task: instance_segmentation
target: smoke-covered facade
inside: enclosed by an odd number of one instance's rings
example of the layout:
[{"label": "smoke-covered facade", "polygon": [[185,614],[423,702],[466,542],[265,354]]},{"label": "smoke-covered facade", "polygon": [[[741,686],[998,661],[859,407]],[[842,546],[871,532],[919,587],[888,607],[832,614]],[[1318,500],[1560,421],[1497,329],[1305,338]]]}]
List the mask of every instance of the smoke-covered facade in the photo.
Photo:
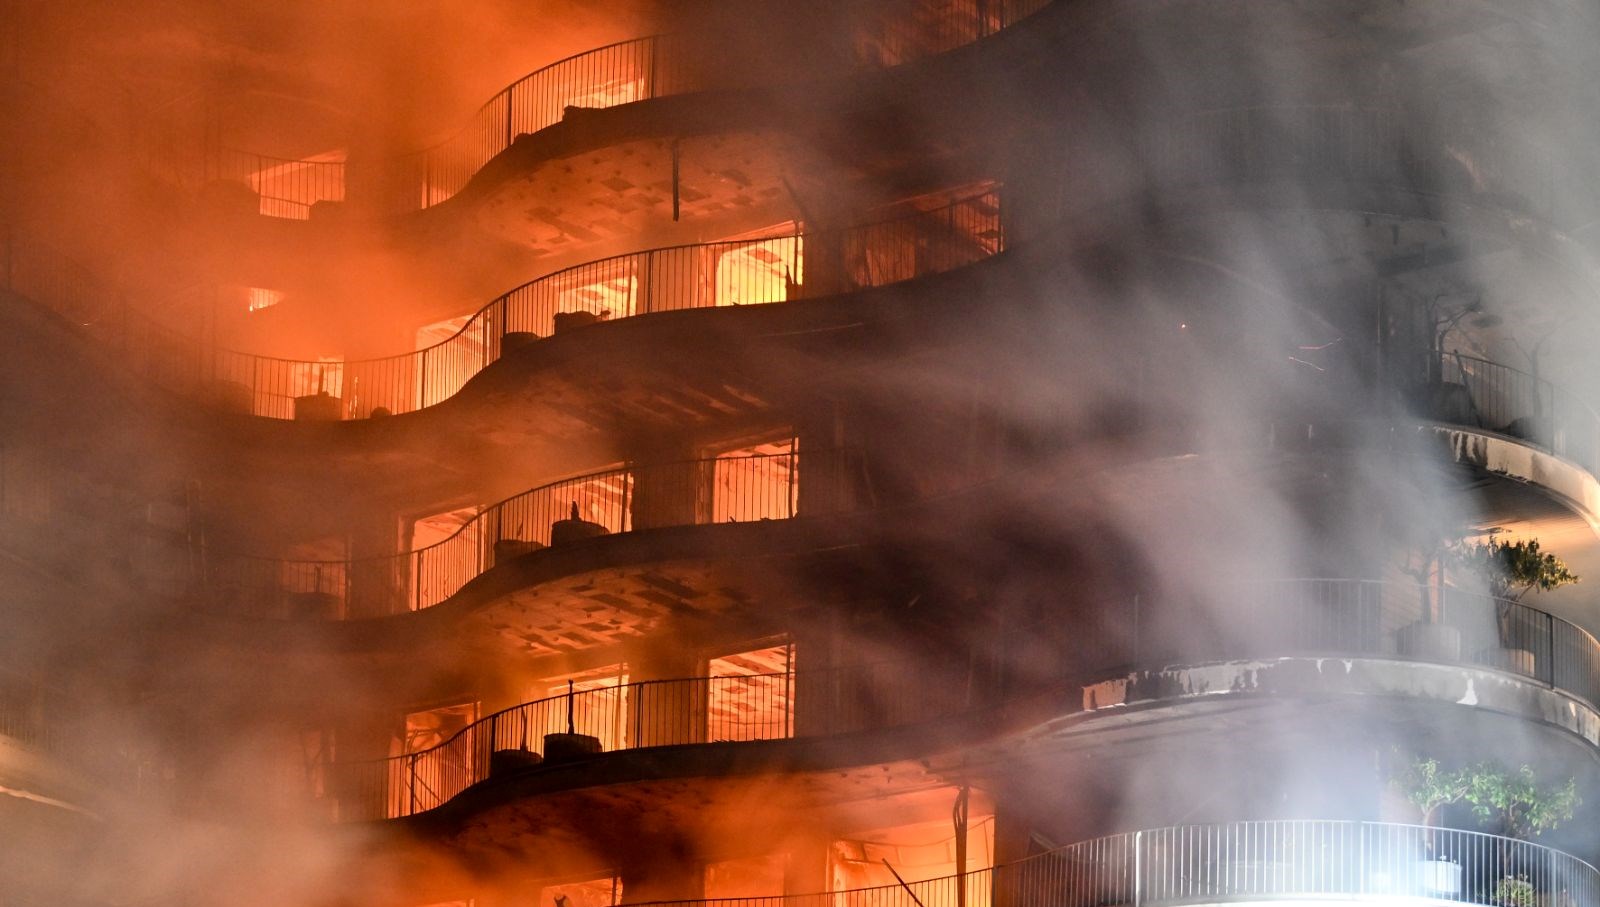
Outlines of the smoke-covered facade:
[{"label": "smoke-covered facade", "polygon": [[1599,903],[1600,622],[1589,587],[1600,560],[1600,421],[1594,368],[1596,11],[1578,3],[1183,0],[908,0],[807,4],[243,4],[231,11],[180,2],[9,9],[1,211],[7,224],[0,389],[0,570],[6,628],[0,698],[0,900],[16,903],[587,907],[672,901],[731,907],[1083,907],[1390,899],[1530,907]]}]

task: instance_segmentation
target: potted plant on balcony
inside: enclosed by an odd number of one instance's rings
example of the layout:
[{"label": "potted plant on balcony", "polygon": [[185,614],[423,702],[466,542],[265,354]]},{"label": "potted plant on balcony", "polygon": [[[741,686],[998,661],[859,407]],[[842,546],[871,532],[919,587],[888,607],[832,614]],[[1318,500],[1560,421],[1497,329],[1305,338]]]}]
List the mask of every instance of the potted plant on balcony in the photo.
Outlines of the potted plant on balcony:
[{"label": "potted plant on balcony", "polygon": [[1467,789],[1462,799],[1470,805],[1475,816],[1502,837],[1498,855],[1500,876],[1491,892],[1495,902],[1508,907],[1534,907],[1537,894],[1525,868],[1516,864],[1517,852],[1510,846],[1513,840],[1526,841],[1571,819],[1579,802],[1575,778],[1569,778],[1563,783],[1548,784],[1541,781],[1526,763],[1513,770],[1496,763],[1482,763],[1466,770]]},{"label": "potted plant on balcony", "polygon": [[1468,769],[1447,770],[1435,759],[1416,758],[1394,780],[1404,797],[1422,812],[1424,857],[1417,865],[1415,874],[1427,891],[1450,895],[1458,893],[1461,887],[1461,866],[1454,861],[1445,859],[1438,853],[1435,830],[1439,827],[1443,810],[1450,805],[1464,801],[1471,787],[1472,777]]},{"label": "potted plant on balcony", "polygon": [[1460,629],[1444,621],[1445,570],[1451,551],[1459,545],[1464,529],[1431,521],[1411,528],[1416,534],[1405,548],[1405,560],[1397,567],[1415,580],[1419,596],[1420,619],[1401,627],[1395,635],[1399,655],[1451,662],[1459,660],[1461,644]]},{"label": "potted plant on balcony", "polygon": [[1527,879],[1526,873],[1513,876],[1505,876],[1496,882],[1491,897],[1494,902],[1505,907],[1537,907],[1537,898],[1536,891],[1531,881]]},{"label": "potted plant on balcony", "polygon": [[1501,658],[1509,669],[1531,676],[1536,674],[1535,653],[1525,647],[1526,640],[1517,632],[1516,621],[1520,603],[1530,592],[1541,592],[1580,582],[1580,577],[1574,574],[1560,558],[1541,551],[1539,540],[1531,539],[1511,543],[1492,540],[1482,544],[1470,543],[1456,547],[1453,559],[1460,566],[1483,579],[1495,601],[1497,629],[1501,645]]}]

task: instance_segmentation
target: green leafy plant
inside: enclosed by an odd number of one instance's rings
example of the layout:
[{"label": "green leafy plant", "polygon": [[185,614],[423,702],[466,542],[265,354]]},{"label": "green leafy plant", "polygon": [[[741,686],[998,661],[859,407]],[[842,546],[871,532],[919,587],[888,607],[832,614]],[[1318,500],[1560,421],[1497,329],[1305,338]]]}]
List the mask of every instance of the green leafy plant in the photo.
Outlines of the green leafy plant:
[{"label": "green leafy plant", "polygon": [[1437,828],[1440,809],[1465,799],[1471,784],[1471,779],[1466,769],[1452,770],[1443,769],[1437,759],[1419,759],[1412,762],[1395,781],[1405,798],[1422,812],[1424,826]]},{"label": "green leafy plant", "polygon": [[1495,763],[1482,763],[1466,770],[1468,785],[1463,799],[1480,821],[1494,824],[1498,833],[1509,837],[1526,840],[1542,832],[1552,830],[1571,818],[1580,802],[1574,778],[1568,778],[1563,785],[1542,785],[1531,767],[1523,765],[1513,771]]},{"label": "green leafy plant", "polygon": [[1454,564],[1483,578],[1494,598],[1517,602],[1533,591],[1543,592],[1579,582],[1581,578],[1572,572],[1560,558],[1542,551],[1539,540],[1529,539],[1513,543],[1491,540],[1485,543],[1464,543],[1454,546],[1451,558]]},{"label": "green leafy plant", "polygon": [[1580,802],[1573,777],[1560,784],[1543,784],[1530,766],[1524,764],[1513,770],[1497,762],[1482,762],[1456,769],[1447,769],[1435,758],[1416,758],[1393,780],[1401,793],[1423,813],[1423,826],[1438,828],[1441,810],[1456,803],[1467,803],[1480,822],[1493,825],[1495,833],[1524,840],[1553,829],[1571,818]]},{"label": "green leafy plant", "polygon": [[1535,888],[1524,874],[1513,876],[1504,876],[1496,882],[1492,896],[1493,901],[1505,907],[1535,907],[1537,900]]},{"label": "green leafy plant", "polygon": [[1486,584],[1495,601],[1497,624],[1501,639],[1508,649],[1523,648],[1516,632],[1514,620],[1515,605],[1532,592],[1543,592],[1580,582],[1580,578],[1557,556],[1543,552],[1537,538],[1511,543],[1492,540],[1485,543],[1463,543],[1453,546],[1449,559],[1457,566],[1480,577]]}]

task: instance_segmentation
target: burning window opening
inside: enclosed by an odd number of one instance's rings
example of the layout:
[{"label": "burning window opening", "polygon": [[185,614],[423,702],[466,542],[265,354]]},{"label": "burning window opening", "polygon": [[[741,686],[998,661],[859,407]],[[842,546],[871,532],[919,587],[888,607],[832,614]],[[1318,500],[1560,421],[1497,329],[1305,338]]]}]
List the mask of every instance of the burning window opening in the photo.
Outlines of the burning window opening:
[{"label": "burning window opening", "polygon": [[[481,524],[473,520],[479,512],[478,507],[464,507],[413,520],[409,528],[409,539],[402,539],[401,550],[416,551],[447,543],[475,553],[478,549]],[[422,570],[419,564],[414,564],[408,575],[407,601],[414,611],[421,603],[443,601],[453,590],[453,585],[458,579],[450,571]]]},{"label": "burning window opening", "polygon": [[646,99],[648,90],[646,74],[641,67],[612,77],[593,80],[586,84],[575,81],[564,87],[561,91],[565,99],[564,107],[603,109]]},{"label": "burning window opening", "polygon": [[475,313],[470,313],[465,315],[444,319],[417,328],[415,335],[415,350],[423,350],[449,340],[459,334],[473,318]]},{"label": "burning window opening", "polygon": [[[829,856],[829,876],[833,891],[898,885],[895,872],[908,883],[956,875],[963,870],[957,864],[957,836],[948,821],[909,824],[876,830],[855,837],[834,839]],[[967,826],[965,872],[977,872],[994,864],[994,817],[992,808],[984,814],[971,816]],[[966,904],[972,907],[988,907],[989,887],[985,878],[977,875],[967,893]],[[948,899],[948,903],[930,903],[925,907],[956,907],[955,891],[937,888],[939,900]],[[958,788],[945,788],[953,800]]]},{"label": "burning window opening", "polygon": [[783,890],[786,859],[783,852],[760,856],[709,863],[705,867],[704,878],[705,897],[709,899],[764,898]]},{"label": "burning window opening", "polygon": [[[391,741],[391,755],[408,755],[433,750],[440,763],[438,770],[444,776],[465,776],[470,774],[470,738],[475,732],[473,725],[479,714],[479,702],[471,701],[411,712],[404,715],[399,736]],[[449,797],[445,792],[419,779],[413,779],[414,783],[407,786],[394,785],[389,792],[391,814],[399,814],[396,810],[409,809],[414,812],[440,805]],[[468,738],[469,746],[449,748],[439,746],[459,734]]]},{"label": "burning window opening", "polygon": [[409,547],[413,550],[432,546],[454,535],[472,520],[479,512],[478,507],[463,507],[419,518],[412,521],[410,529]]},{"label": "burning window opening", "polygon": [[[563,287],[557,290],[555,312],[557,316],[578,313],[587,313],[599,320],[628,317],[636,313],[638,277],[630,272],[605,275],[585,274],[586,282]],[[620,266],[595,270],[621,271]]]},{"label": "burning window opening", "polygon": [[798,440],[790,434],[784,437],[717,452],[713,454],[710,496],[711,519],[714,523],[786,519],[796,515],[799,505]]},{"label": "burning window opening", "polygon": [[612,472],[579,480],[562,487],[560,492],[569,500],[579,519],[605,527],[610,533],[630,531],[632,524],[627,502],[631,501],[634,482],[632,474],[623,470],[622,464],[615,464]]},{"label": "burning window opening", "polygon": [[720,306],[781,302],[796,296],[804,279],[802,237],[797,234],[760,240],[737,246],[721,253],[716,260],[714,283],[715,305]]},{"label": "burning window opening", "polygon": [[590,880],[550,885],[541,888],[535,901],[536,907],[614,907],[621,902],[623,888],[620,876],[606,876]]},{"label": "burning window opening", "polygon": [[793,734],[794,712],[794,644],[786,639],[779,643],[713,658],[708,661],[707,674],[711,678],[707,700],[708,739],[716,741],[738,741],[789,737]]},{"label": "burning window opening", "polygon": [[247,312],[255,312],[276,305],[283,300],[285,294],[281,291],[258,287],[246,287]]},{"label": "burning window opening", "polygon": [[469,378],[491,359],[490,323],[475,312],[438,321],[418,328],[415,335],[415,356],[375,360],[362,366],[374,370],[370,377],[379,389],[411,386],[418,406],[435,404],[457,393]]},{"label": "burning window opening", "polygon": [[[342,201],[344,197],[344,152],[329,152],[299,160],[273,162],[251,172],[246,180],[259,199],[258,213],[270,217],[302,220],[309,219],[314,204],[324,201]],[[258,164],[267,159],[255,158]]]},{"label": "burning window opening", "polygon": [[263,387],[257,379],[258,362],[254,356],[218,356],[215,361],[216,379],[219,385],[243,388],[250,399],[250,411],[255,415],[287,420],[308,419],[336,420],[343,417],[345,364],[343,355],[320,355],[313,361],[281,361],[282,374],[269,386]]},{"label": "burning window opening", "polygon": [[403,718],[402,736],[395,740],[392,749],[393,755],[407,755],[433,748],[444,742],[476,721],[478,717],[479,704],[476,700],[415,711],[406,713]]},{"label": "burning window opening", "polygon": [[[534,687],[535,693],[530,699],[564,696],[570,692],[574,694],[571,704],[573,725],[600,739],[602,751],[612,751],[626,747],[626,685],[630,682],[626,662],[548,678]],[[564,711],[550,712],[544,728],[534,731],[534,738],[541,741],[545,734],[567,732],[567,716]]]}]

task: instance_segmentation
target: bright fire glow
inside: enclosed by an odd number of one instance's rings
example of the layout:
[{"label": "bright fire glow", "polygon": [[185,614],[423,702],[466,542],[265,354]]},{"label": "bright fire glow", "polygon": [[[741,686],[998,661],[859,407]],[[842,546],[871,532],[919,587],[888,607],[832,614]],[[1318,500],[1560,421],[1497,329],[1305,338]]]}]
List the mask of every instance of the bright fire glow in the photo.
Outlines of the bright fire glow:
[{"label": "bright fire glow", "polygon": [[249,175],[250,186],[259,198],[259,213],[268,216],[292,219],[310,219],[312,205],[319,201],[341,201],[344,197],[344,167],[327,165],[342,162],[343,152],[330,152],[302,160],[280,162],[260,169]]},{"label": "bright fire glow", "polygon": [[611,876],[587,881],[546,886],[541,889],[535,903],[540,907],[607,907],[620,903],[622,892],[622,882],[620,877]]},{"label": "bright fire glow", "polygon": [[707,702],[708,724],[716,740],[738,741],[787,737],[793,733],[793,644],[784,643],[711,659],[708,664],[708,675],[714,678],[741,678],[737,680],[712,681]]},{"label": "bright fire glow", "polygon": [[635,314],[635,306],[637,279],[634,274],[617,274],[617,275],[565,288],[558,293],[556,310],[560,312],[589,312],[604,318],[628,317]]},{"label": "bright fire glow", "polygon": [[[467,507],[419,518],[412,523],[410,545],[411,550],[426,548],[451,540],[450,544],[477,550],[479,524],[472,521],[479,511],[474,507]],[[422,606],[423,602],[434,603],[446,597],[453,591],[452,584],[456,577],[437,571],[422,572],[414,569],[411,573],[408,601],[413,609]]]},{"label": "bright fire glow", "polygon": [[284,296],[283,292],[275,290],[257,287],[247,287],[246,291],[248,304],[247,311],[253,312],[273,306],[280,302]]},{"label": "bright fire glow", "polygon": [[715,280],[716,305],[721,306],[785,301],[790,298],[793,289],[803,282],[803,260],[802,237],[787,236],[753,242],[723,253],[717,260]]},{"label": "bright fire glow", "polygon": [[[585,696],[575,696],[572,701],[574,722],[576,726],[595,730],[605,752],[624,748],[626,711],[623,701],[629,677],[626,665],[621,663],[588,671],[547,679],[533,698],[544,698],[566,695],[569,680],[574,693],[597,691]],[[535,731],[536,737],[541,740],[544,734],[566,732],[565,715],[552,712],[549,726]]]},{"label": "bright fire glow", "polygon": [[799,482],[794,439],[788,438],[728,451],[717,455],[712,478],[711,506],[713,522],[745,522],[793,517],[798,510]]},{"label": "bright fire glow", "polygon": [[571,86],[566,91],[565,106],[585,108],[605,108],[633,102],[644,99],[646,89],[645,78],[643,72],[634,72],[581,87]]},{"label": "bright fire glow", "polygon": [[415,753],[438,746],[478,719],[478,703],[470,702],[432,708],[409,713],[404,717],[403,736],[395,742],[396,755]]},{"label": "bright fire glow", "polygon": [[[885,828],[856,838],[834,841],[829,858],[832,890],[838,891],[887,885],[892,891],[897,882],[884,860],[909,883],[957,874],[955,835],[948,821]],[[993,862],[994,823],[992,814],[975,815],[970,818],[968,829],[966,871],[973,872],[988,868]],[[971,907],[989,907],[989,887],[986,877],[979,876],[969,879],[966,903]],[[938,893],[925,907],[956,907],[953,891],[940,886]]]}]

